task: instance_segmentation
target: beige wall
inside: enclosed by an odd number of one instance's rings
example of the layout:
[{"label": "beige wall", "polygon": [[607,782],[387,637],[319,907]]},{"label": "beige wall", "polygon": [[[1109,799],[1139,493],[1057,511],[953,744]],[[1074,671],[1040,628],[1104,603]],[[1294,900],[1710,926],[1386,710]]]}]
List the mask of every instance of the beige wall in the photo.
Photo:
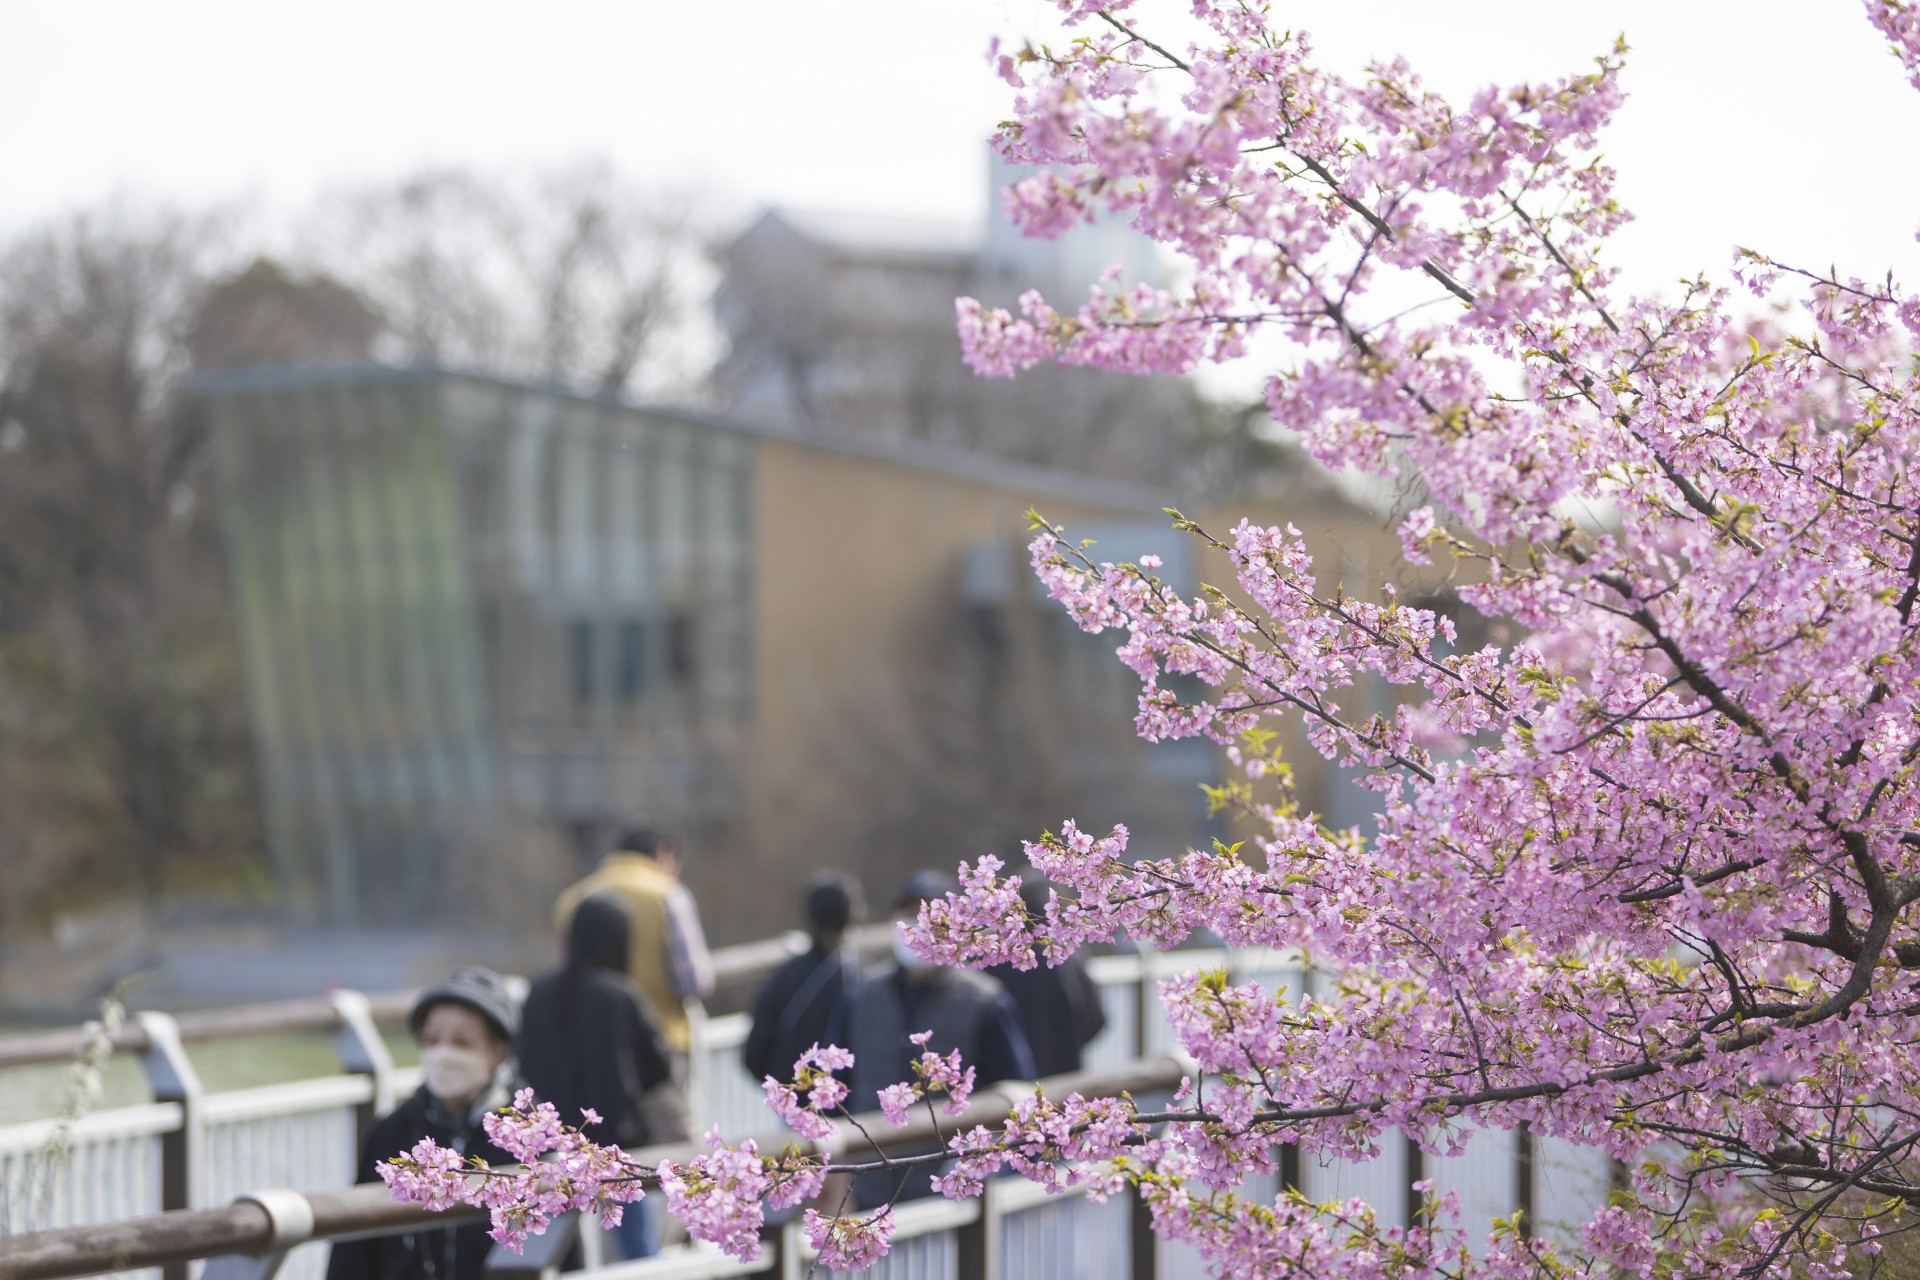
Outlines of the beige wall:
[{"label": "beige wall", "polygon": [[[1022,866],[1018,842],[1071,817],[1101,832],[1115,820],[1128,823],[1137,853],[1166,857],[1203,835],[1191,776],[1155,766],[1171,748],[1139,743],[1131,729],[1134,678],[1103,652],[1069,670],[1062,662],[1059,608],[1041,598],[1021,555],[1030,505],[1068,527],[1161,520],[1156,505],[1081,501],[791,442],[771,440],[758,444],[753,467],[753,607],[751,727],[741,760],[744,792],[727,848],[687,870],[717,941],[744,939],[796,924],[801,888],[815,870],[835,865],[860,875],[877,916],[904,875],[991,852]],[[1407,598],[1430,581],[1408,575],[1390,522],[1322,490],[1281,499],[1232,502],[1189,513],[1223,539],[1241,516],[1303,528],[1326,588],[1339,580],[1375,599],[1382,580],[1394,580]],[[990,539],[1006,548],[1012,582],[1004,669],[996,694],[981,696],[969,665],[959,573],[967,549]],[[1334,777],[1294,725],[1286,744],[1303,805],[1346,822],[1367,803],[1365,794]],[[1218,553],[1202,553],[1195,563],[1202,580],[1230,587],[1231,571]],[[1226,763],[1214,753],[1205,774],[1217,781]],[[1221,823],[1219,835],[1249,834]]]},{"label": "beige wall", "polygon": [[[1028,837],[1070,815],[1056,806],[1091,794],[1083,774],[1125,773],[1139,763],[1124,701],[1075,729],[1048,722],[1042,702],[1058,695],[1039,601],[1021,555],[1030,505],[1059,521],[1153,519],[1157,509],[1097,505],[795,443],[768,441],[758,448],[753,472],[753,729],[745,757],[744,857],[729,862],[750,870],[751,881],[704,885],[690,868],[695,889],[727,895],[726,932],[749,936],[794,923],[801,887],[817,868],[837,865],[861,874],[877,912],[905,874],[924,866],[945,869],[985,851],[1018,860],[1017,833]],[[959,567],[967,547],[994,539],[1007,550],[1014,605],[1007,666],[995,696],[977,697],[964,662],[966,614],[961,602]],[[991,746],[1013,737],[1028,755]],[[1003,721],[1031,710],[1026,728]]]}]

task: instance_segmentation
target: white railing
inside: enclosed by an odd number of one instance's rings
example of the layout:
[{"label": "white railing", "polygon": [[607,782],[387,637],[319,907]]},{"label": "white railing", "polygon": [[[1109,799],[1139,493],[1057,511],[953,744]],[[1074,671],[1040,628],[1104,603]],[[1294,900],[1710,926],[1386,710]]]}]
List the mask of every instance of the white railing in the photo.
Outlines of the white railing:
[{"label": "white railing", "polygon": [[94,1113],[72,1122],[38,1121],[0,1128],[0,1195],[6,1223],[52,1226],[111,1220],[157,1211],[160,1204],[161,1137],[181,1129],[182,1107],[171,1102]]},{"label": "white railing", "polygon": [[764,1130],[769,1114],[760,1083],[747,1075],[739,1056],[751,1026],[751,1016],[741,1013],[707,1018],[696,1009],[691,1011],[692,1044],[690,1050],[688,1110],[692,1137],[699,1140],[714,1124],[719,1126],[723,1134],[736,1135]]},{"label": "white railing", "polygon": [[[222,1205],[260,1186],[314,1192],[351,1183],[358,1135],[376,1112],[417,1088],[418,1071],[393,1068],[362,996],[334,994],[336,1044],[349,1074],[233,1092],[205,1094],[170,1018],[139,1014],[145,1045],[139,1052],[157,1100],[154,1104],[95,1113],[65,1128],[50,1120],[0,1128],[0,1191],[9,1224],[51,1227],[111,1222],[172,1209]],[[1404,1216],[1412,1180],[1430,1177],[1438,1191],[1458,1191],[1470,1238],[1481,1239],[1493,1220],[1525,1204],[1539,1233],[1566,1239],[1605,1196],[1611,1168],[1598,1153],[1561,1142],[1483,1132],[1454,1158],[1423,1157],[1405,1142],[1384,1142],[1381,1158],[1363,1164],[1307,1161],[1282,1172],[1315,1201],[1364,1197],[1387,1219]],[[1088,962],[1107,1016],[1106,1028],[1085,1052],[1085,1068],[1096,1071],[1178,1052],[1159,1005],[1158,982],[1196,968],[1225,968],[1234,981],[1255,981],[1299,999],[1308,980],[1297,955],[1254,949],[1103,956]],[[1005,1251],[997,1276],[1115,1275],[1108,1250],[1118,1248],[1113,1207],[1032,1197],[1038,1193],[1011,1183],[984,1200],[993,1228],[976,1248]],[[690,1104],[696,1140],[713,1124],[730,1136],[764,1131],[768,1120],[760,1089],[738,1062],[749,1019],[739,1014],[693,1020]],[[926,1229],[903,1237],[917,1242],[874,1272],[892,1278],[953,1277],[965,1232],[938,1215],[975,1211],[939,1203],[907,1206]],[[608,1277],[722,1276],[724,1256],[696,1251],[653,1263],[608,1269]],[[294,1280],[319,1280],[326,1248],[317,1242],[293,1250],[282,1273]],[[1156,1261],[1155,1275],[1199,1275],[1190,1256],[1175,1248]],[[65,1159],[48,1165],[38,1157],[58,1132],[64,1137]],[[805,1244],[788,1231],[779,1257],[800,1258]],[[1278,1174],[1254,1191],[1271,1195],[1279,1186]],[[171,1280],[185,1280],[186,1268],[174,1266]]]}]

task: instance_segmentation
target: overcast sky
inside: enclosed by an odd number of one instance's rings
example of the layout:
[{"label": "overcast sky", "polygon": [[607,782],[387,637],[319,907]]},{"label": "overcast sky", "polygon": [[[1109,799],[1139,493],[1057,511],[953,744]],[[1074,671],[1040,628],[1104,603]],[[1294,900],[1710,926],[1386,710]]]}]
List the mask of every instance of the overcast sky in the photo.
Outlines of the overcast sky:
[{"label": "overcast sky", "polygon": [[[1007,108],[1007,91],[982,62],[988,37],[1045,33],[1050,7],[1032,0],[542,0],[540,4],[429,0],[0,0],[0,230],[120,191],[196,202],[247,199],[268,212],[294,209],[324,185],[447,161],[500,166],[604,155],[632,174],[714,190],[736,214],[765,203],[961,218],[984,215],[987,173],[981,140]],[[1314,32],[1335,65],[1357,69],[1367,57],[1402,52],[1444,90],[1580,71],[1623,30],[1634,47],[1626,80],[1631,98],[1608,147],[1626,204],[1641,217],[1613,257],[1642,281],[1703,269],[1723,273],[1735,241],[1787,258],[1874,274],[1894,265],[1908,283],[1920,283],[1914,228],[1920,217],[1920,103],[1852,0],[1650,0],[1580,4],[1382,0],[1280,4],[1277,20]],[[1143,26],[1155,10],[1175,0],[1140,0]]]}]

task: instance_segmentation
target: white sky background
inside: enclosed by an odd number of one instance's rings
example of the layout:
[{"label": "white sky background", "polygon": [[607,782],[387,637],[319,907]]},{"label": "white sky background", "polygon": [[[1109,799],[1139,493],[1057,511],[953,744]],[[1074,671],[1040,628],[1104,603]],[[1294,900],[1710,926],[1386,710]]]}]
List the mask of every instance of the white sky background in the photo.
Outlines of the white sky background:
[{"label": "white sky background", "polygon": [[[1051,7],[1033,0],[544,0],[539,5],[431,0],[0,0],[0,232],[115,193],[201,203],[241,200],[276,219],[332,183],[398,174],[429,162],[503,167],[603,155],[631,174],[709,191],[736,218],[764,203],[973,219],[987,207],[983,138],[1008,108],[1008,92],[982,61],[989,36],[1047,35]],[[1609,4],[1349,0],[1274,5],[1275,20],[1314,32],[1332,63],[1355,72],[1367,57],[1403,52],[1438,88],[1462,94],[1489,80],[1541,79],[1584,68],[1622,30],[1634,47],[1625,81],[1631,96],[1607,145],[1623,202],[1639,215],[1612,255],[1642,287],[1702,269],[1723,276],[1736,241],[1789,260],[1920,282],[1920,102],[1853,0],[1638,0]],[[1181,0],[1142,0],[1135,12],[1146,30],[1155,11],[1185,11]]]}]

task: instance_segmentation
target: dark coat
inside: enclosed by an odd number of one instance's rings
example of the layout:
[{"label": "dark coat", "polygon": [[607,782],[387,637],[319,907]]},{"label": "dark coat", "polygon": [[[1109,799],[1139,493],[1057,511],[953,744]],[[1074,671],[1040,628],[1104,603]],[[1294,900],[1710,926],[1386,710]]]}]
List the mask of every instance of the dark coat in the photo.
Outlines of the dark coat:
[{"label": "dark coat", "polygon": [[[909,1039],[914,1032],[932,1031],[925,1049],[942,1055],[959,1050],[963,1065],[974,1066],[976,1087],[1035,1077],[1032,1058],[1013,1003],[995,980],[982,974],[943,966],[912,982],[893,961],[886,961],[864,974],[848,1004],[848,1044],[855,1056],[847,1105],[854,1111],[877,1110],[879,1091],[892,1083],[914,1080],[912,1064],[924,1050]],[[879,1170],[856,1176],[852,1193],[857,1206],[863,1209],[933,1194],[930,1182],[931,1167],[922,1166],[903,1171]],[[857,1147],[849,1154],[858,1161],[873,1157]]]},{"label": "dark coat", "polygon": [[825,1045],[844,1033],[844,999],[847,988],[858,980],[857,961],[850,947],[829,950],[817,946],[802,955],[792,957],[774,972],[756,999],[750,1032],[742,1050],[743,1065],[756,1082],[770,1075],[782,1081],[790,1080],[797,1057],[815,1044]]},{"label": "dark coat", "polygon": [[580,1126],[590,1139],[636,1149],[652,1140],[642,1117],[641,1095],[670,1077],[667,1050],[639,992],[624,975],[602,970],[562,970],[533,982],[522,1007],[518,1055],[521,1074],[538,1099],[554,1104],[565,1124],[581,1125],[581,1108],[591,1108],[603,1118],[601,1124]]},{"label": "dark coat", "polygon": [[1076,954],[1057,967],[1040,966],[1023,972],[1010,966],[996,966],[985,971],[1000,981],[1017,1007],[1039,1077],[1047,1077],[1081,1070],[1083,1049],[1105,1028],[1106,1018],[1099,991]]},{"label": "dark coat", "polygon": [[[429,1228],[403,1234],[340,1242],[332,1245],[326,1280],[481,1280],[484,1262],[493,1244],[486,1234],[489,1225],[484,1219],[453,1226]],[[376,1164],[409,1150],[423,1138],[432,1137],[438,1145],[454,1147],[467,1156],[479,1156],[495,1166],[514,1165],[515,1159],[492,1144],[481,1125],[481,1116],[510,1101],[510,1091],[493,1089],[462,1114],[450,1114],[424,1086],[375,1125],[362,1149],[356,1175],[357,1183],[377,1182]]]}]

